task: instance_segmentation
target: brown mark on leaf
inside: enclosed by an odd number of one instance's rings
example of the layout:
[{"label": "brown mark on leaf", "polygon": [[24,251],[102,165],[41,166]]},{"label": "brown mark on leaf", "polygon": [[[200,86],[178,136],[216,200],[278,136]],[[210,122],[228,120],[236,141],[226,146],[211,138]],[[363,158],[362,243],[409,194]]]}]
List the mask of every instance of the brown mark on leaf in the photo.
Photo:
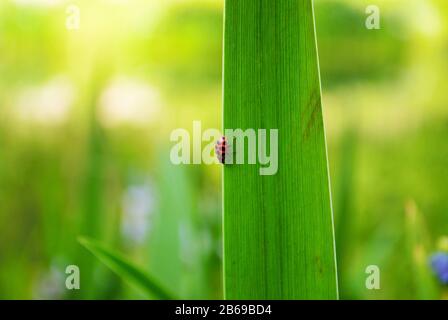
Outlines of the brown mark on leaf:
[{"label": "brown mark on leaf", "polygon": [[316,256],[315,259],[316,266],[318,271],[320,275],[323,275],[324,271],[323,269],[323,265],[320,257],[318,256]]},{"label": "brown mark on leaf", "polygon": [[308,139],[309,136],[311,132],[311,130],[315,125],[318,120],[319,122],[319,117],[318,117],[320,110],[321,106],[321,102],[320,91],[318,90],[313,90],[310,96],[306,107],[304,110],[304,114],[310,114],[306,125],[305,128],[302,133],[302,136],[304,140]]}]

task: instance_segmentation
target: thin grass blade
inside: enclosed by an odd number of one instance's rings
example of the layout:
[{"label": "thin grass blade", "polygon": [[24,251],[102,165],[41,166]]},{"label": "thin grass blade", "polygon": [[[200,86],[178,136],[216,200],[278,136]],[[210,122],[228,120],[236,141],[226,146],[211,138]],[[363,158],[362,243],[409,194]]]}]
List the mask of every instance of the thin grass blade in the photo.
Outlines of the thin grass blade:
[{"label": "thin grass blade", "polygon": [[106,248],[101,244],[93,240],[81,237],[77,240],[105,265],[130,284],[146,293],[150,297],[158,299],[174,299],[173,295],[169,293],[152,277],[131,262],[126,258],[122,256],[118,253]]}]

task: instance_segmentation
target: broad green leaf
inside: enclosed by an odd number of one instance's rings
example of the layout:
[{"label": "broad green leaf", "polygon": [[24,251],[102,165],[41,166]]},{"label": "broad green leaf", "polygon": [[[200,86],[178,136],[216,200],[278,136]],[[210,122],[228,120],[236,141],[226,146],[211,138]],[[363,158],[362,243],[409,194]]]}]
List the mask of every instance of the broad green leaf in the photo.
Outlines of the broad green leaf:
[{"label": "broad green leaf", "polygon": [[151,297],[155,297],[159,299],[173,299],[173,296],[170,294],[151,277],[138,267],[119,254],[111,250],[104,247],[104,246],[93,240],[81,237],[77,240],[104,264],[130,284],[140,289]]},{"label": "broad green leaf", "polygon": [[224,63],[224,129],[278,129],[278,171],[275,175],[263,176],[259,174],[260,165],[224,165],[224,264],[225,298],[230,299],[334,299],[338,298],[333,227],[325,139],[321,103],[321,95],[312,0],[226,0],[225,6]]}]

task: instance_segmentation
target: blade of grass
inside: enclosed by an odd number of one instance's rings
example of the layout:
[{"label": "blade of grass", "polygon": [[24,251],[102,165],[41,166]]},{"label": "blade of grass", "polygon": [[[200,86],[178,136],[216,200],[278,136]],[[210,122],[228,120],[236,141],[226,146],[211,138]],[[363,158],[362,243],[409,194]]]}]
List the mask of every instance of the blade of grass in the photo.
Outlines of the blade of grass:
[{"label": "blade of grass", "polygon": [[278,129],[279,138],[278,173],[272,176],[259,176],[259,165],[242,165],[224,166],[224,274],[225,298],[231,299],[337,299],[337,286],[333,227],[325,140],[321,106],[321,96],[315,35],[313,10],[311,0],[227,0],[225,4],[224,65],[224,129]]},{"label": "blade of grass", "polygon": [[426,228],[426,223],[423,215],[420,211],[415,201],[411,199],[405,204],[405,234],[407,251],[412,269],[412,277],[409,278],[415,289],[415,294],[417,299],[437,299],[439,295],[437,288],[436,282],[430,269],[429,262],[428,248],[430,247],[430,237]]},{"label": "blade of grass", "polygon": [[[167,162],[165,157],[161,157],[157,170],[158,202],[158,211],[151,216],[151,231],[149,235],[147,244],[148,250],[148,269],[151,274],[156,274],[168,289],[175,290],[179,298],[196,299],[204,299],[209,286],[205,278],[205,267],[203,261],[205,253],[202,244],[199,226],[203,219],[198,213],[198,208],[194,205],[198,196],[194,183],[194,171],[188,170],[183,166],[177,166]],[[167,152],[161,150],[160,154],[165,155]],[[176,188],[173,188],[173,181],[176,181]]]},{"label": "blade of grass", "polygon": [[[76,220],[77,227],[76,234],[81,234],[93,238],[102,239],[105,225],[109,223],[109,219],[103,221],[104,209],[105,204],[103,195],[104,191],[104,171],[106,159],[106,142],[104,132],[98,121],[97,113],[99,97],[106,84],[109,77],[109,72],[107,66],[107,58],[100,63],[98,63],[88,82],[89,84],[80,96],[80,107],[82,111],[84,119],[87,123],[84,149],[85,164],[82,183],[79,202],[82,214],[76,215]],[[91,299],[98,298],[101,290],[95,282],[95,274],[107,272],[105,268],[89,257],[86,252],[80,250],[76,253],[79,266],[83,271],[83,285],[91,290],[76,290],[70,291],[69,295],[74,298],[80,298]],[[79,249],[75,241],[71,245]]]},{"label": "blade of grass", "polygon": [[138,267],[136,266],[118,253],[106,248],[96,241],[79,236],[78,241],[105,265],[130,284],[136,287],[146,293],[151,297],[154,297],[158,299],[174,299],[172,295],[170,294],[151,277]]}]

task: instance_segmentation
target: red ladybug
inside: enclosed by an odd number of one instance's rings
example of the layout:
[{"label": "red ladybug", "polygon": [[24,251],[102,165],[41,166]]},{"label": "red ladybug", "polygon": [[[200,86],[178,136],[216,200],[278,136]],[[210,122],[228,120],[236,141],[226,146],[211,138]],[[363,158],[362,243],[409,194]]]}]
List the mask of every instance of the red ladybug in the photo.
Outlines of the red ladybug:
[{"label": "red ladybug", "polygon": [[225,164],[226,156],[228,152],[228,144],[226,139],[223,135],[216,143],[215,150],[215,152],[220,163]]}]

